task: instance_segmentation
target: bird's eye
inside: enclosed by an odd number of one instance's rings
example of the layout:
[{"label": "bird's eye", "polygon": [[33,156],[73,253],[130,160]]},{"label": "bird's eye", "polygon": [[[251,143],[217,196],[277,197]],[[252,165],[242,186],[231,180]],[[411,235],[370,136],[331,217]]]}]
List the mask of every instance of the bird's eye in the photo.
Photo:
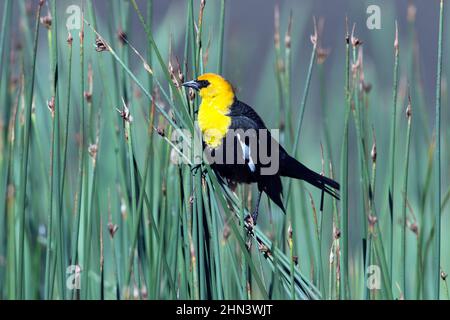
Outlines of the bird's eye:
[{"label": "bird's eye", "polygon": [[198,84],[199,89],[205,88],[210,85],[210,82],[207,80],[198,80],[196,81]]}]

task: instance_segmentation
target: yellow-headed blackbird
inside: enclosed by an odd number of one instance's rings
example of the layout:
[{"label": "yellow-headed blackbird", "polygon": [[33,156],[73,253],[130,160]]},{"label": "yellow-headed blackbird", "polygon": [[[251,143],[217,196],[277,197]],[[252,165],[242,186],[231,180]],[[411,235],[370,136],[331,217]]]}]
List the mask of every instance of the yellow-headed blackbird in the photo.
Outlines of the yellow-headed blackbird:
[{"label": "yellow-headed blackbird", "polygon": [[[316,187],[338,199],[339,195],[334,189],[339,190],[339,184],[335,181],[319,174],[309,169],[291,156],[275,141],[262,120],[252,107],[238,100],[230,83],[217,74],[208,73],[200,76],[194,80],[186,82],[182,85],[199,91],[202,100],[198,112],[198,124],[202,134],[205,148],[210,149],[211,153],[216,156],[220,153],[222,161],[216,161],[211,164],[212,169],[223,178],[236,183],[257,183],[259,192],[256,207],[252,214],[253,223],[256,224],[262,191],[285,212],[282,200],[282,189],[281,176],[304,180]],[[271,162],[277,162],[276,171],[269,170],[273,163],[268,163],[267,159],[263,159],[261,149],[266,149]],[[227,157],[230,153],[228,145],[232,147],[233,157]],[[252,136],[256,141],[256,148],[251,144]],[[238,132],[232,134],[232,139],[230,139],[230,132]]]}]

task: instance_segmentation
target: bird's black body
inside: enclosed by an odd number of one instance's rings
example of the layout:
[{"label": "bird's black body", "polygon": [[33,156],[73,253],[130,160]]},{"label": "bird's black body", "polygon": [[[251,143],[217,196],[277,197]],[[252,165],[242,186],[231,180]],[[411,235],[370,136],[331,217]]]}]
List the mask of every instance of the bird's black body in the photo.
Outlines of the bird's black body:
[{"label": "bird's black body", "polygon": [[[238,138],[233,134],[232,136],[227,135],[219,148],[213,151],[213,155],[221,154],[221,158],[225,160],[226,158],[227,143],[232,137],[234,146],[234,161],[231,163],[213,163],[212,167],[214,171],[224,178],[237,183],[257,183],[260,193],[265,192],[271,200],[275,202],[284,212],[284,206],[282,201],[283,189],[281,181],[282,176],[304,180],[334,197],[338,198],[338,194],[332,189],[339,189],[339,184],[335,181],[325,177],[309,169],[288,154],[280,144],[274,140],[263,121],[253,108],[235,98],[228,115],[231,119],[230,132],[237,130],[241,130],[245,132],[251,131],[256,134],[258,149],[261,147],[267,147],[269,155],[273,155],[278,157],[279,168],[276,173],[268,175],[261,174],[262,169],[271,165],[261,161],[258,151],[253,157],[254,166],[249,165],[249,157],[246,157],[240,147],[243,141]],[[266,129],[267,135],[262,135],[260,129]],[[278,148],[278,155],[273,151],[274,147]],[[243,161],[238,161],[239,156],[245,158]],[[250,141],[243,142],[248,146]],[[255,211],[257,216],[258,206]]]}]

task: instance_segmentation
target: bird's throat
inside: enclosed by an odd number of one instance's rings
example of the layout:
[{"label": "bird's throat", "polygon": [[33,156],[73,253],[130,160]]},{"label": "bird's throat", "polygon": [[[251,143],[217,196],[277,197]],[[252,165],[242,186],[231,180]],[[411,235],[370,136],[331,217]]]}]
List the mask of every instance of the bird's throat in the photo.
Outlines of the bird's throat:
[{"label": "bird's throat", "polygon": [[199,127],[203,135],[203,139],[208,146],[215,149],[220,146],[231,124],[231,117],[227,115],[234,100],[228,99],[216,99],[218,98],[208,99],[203,98],[199,108],[198,119]]}]

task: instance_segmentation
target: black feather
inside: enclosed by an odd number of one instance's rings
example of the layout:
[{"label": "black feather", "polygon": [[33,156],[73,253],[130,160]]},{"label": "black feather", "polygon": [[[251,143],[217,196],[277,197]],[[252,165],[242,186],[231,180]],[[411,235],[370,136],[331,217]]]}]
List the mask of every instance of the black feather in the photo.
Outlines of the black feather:
[{"label": "black feather", "polygon": [[[246,104],[236,99],[235,100],[228,114],[232,120],[229,130],[235,130],[239,129],[245,131],[251,129],[256,130],[257,134],[258,150],[263,142],[265,147],[273,146],[278,147],[279,165],[279,170],[271,175],[265,175],[261,174],[261,169],[272,164],[263,165],[259,158],[260,154],[258,151],[256,166],[256,170],[251,170],[247,163],[239,164],[235,161],[239,158],[239,152],[235,152],[234,158],[235,162],[231,164],[222,163],[222,164],[215,163],[211,166],[219,175],[229,180],[239,183],[257,183],[259,190],[267,194],[267,196],[285,212],[285,208],[282,201],[283,190],[280,176],[283,176],[303,180],[322,190],[337,199],[339,199],[338,191],[340,187],[336,181],[321,175],[311,170],[289,155],[271,136],[269,130],[265,136],[268,141],[262,141],[262,137],[259,133],[259,129],[267,129],[264,123],[255,110]],[[224,138],[221,146],[213,152],[223,155],[223,159],[226,159],[226,153],[223,147],[227,145],[227,139],[231,138],[228,136]],[[239,151],[238,145],[240,143],[233,137],[235,146],[234,150]],[[268,153],[272,156],[272,151],[269,147]]]}]

